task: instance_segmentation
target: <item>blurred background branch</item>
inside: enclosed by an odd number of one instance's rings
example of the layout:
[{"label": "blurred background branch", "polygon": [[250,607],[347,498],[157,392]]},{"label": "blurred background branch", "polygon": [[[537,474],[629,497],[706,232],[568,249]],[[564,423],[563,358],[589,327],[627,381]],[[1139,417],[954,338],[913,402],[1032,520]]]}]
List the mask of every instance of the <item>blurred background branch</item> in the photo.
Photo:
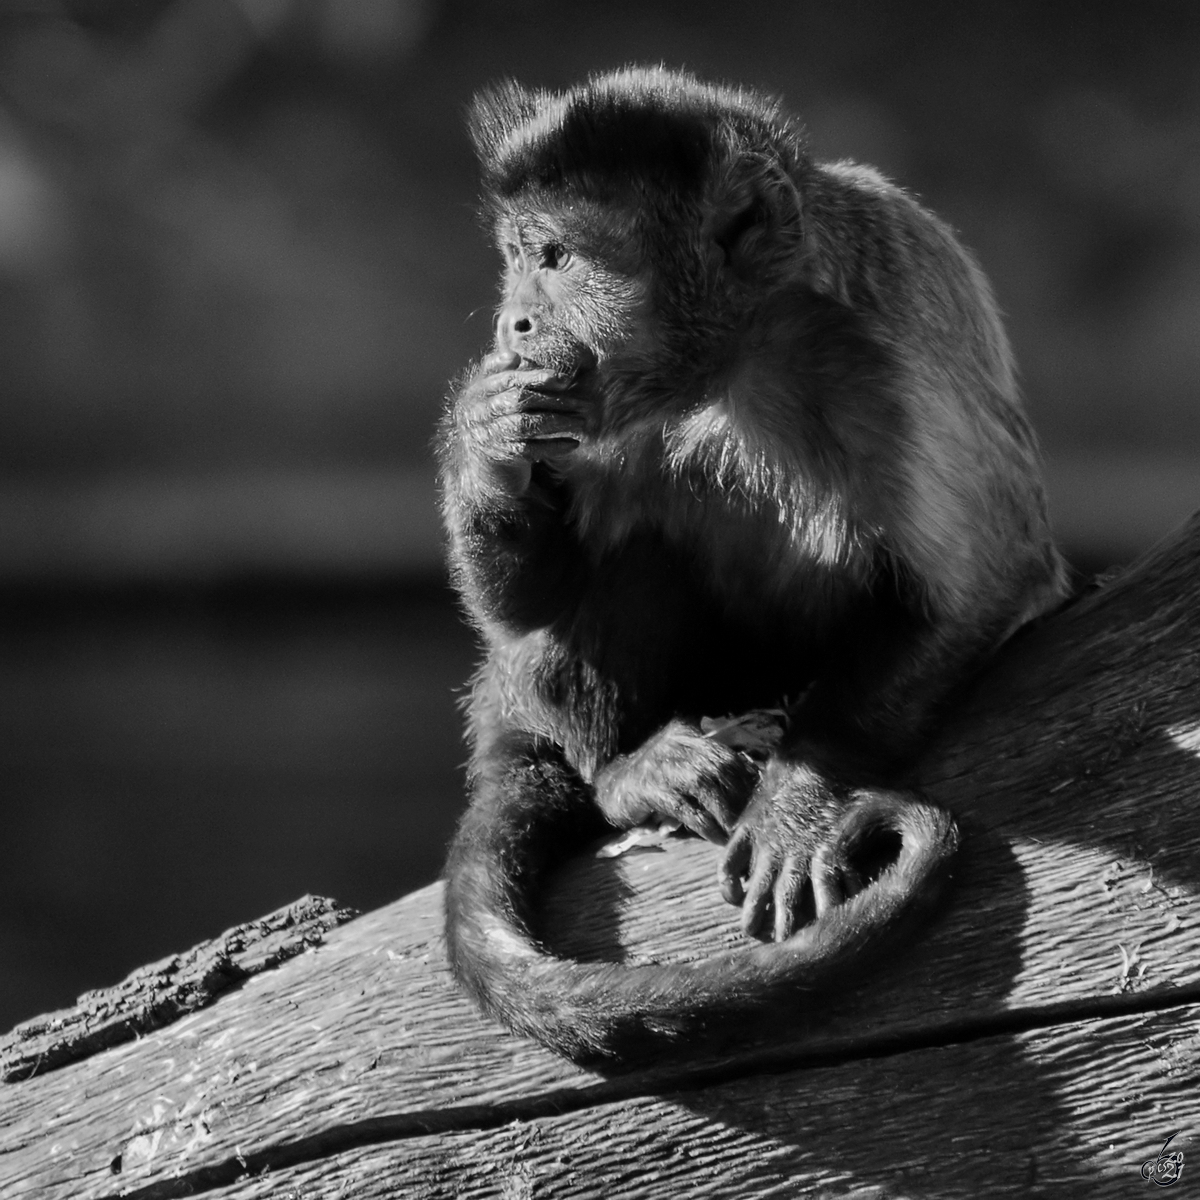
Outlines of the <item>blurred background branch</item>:
[{"label": "blurred background branch", "polygon": [[1034,419],[1046,444],[1052,515],[1068,554],[1089,570],[1129,559],[1200,504],[1200,8],[1184,0],[1100,3],[1077,0],[844,0],[838,4],[789,0],[582,0],[520,11],[492,0],[10,0],[0,11],[0,641],[0,772],[10,864],[0,881],[0,1026],[312,890],[367,908],[432,877],[462,796],[453,687],[468,676],[472,650],[443,589],[429,441],[446,383],[488,339],[495,267],[474,220],[474,171],[460,117],[471,92],[501,74],[552,87],[627,60],[659,60],[778,91],[807,119],[818,154],[867,159],[922,195],[977,251],[1007,313]]}]

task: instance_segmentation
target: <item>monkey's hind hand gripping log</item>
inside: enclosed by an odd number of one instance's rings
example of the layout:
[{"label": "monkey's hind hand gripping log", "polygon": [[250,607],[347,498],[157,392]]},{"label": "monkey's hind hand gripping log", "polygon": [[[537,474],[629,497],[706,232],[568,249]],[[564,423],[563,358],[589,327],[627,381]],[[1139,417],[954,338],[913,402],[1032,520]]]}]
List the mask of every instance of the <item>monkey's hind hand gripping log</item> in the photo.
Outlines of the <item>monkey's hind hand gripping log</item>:
[{"label": "monkey's hind hand gripping log", "polygon": [[844,902],[830,906],[784,942],[751,944],[701,960],[676,964],[624,964],[585,962],[555,957],[539,945],[531,923],[537,879],[513,880],[502,864],[545,860],[536,850],[547,847],[547,830],[521,806],[501,807],[486,831],[463,826],[453,847],[447,886],[447,938],[455,976],[486,1012],[513,1029],[576,1061],[624,1058],[716,1030],[731,1019],[760,1011],[809,1008],[867,967],[881,943],[894,939],[907,919],[928,908],[937,897],[959,843],[958,830],[949,814],[904,792],[872,790],[856,794],[826,848],[848,862],[888,859],[884,867]]}]

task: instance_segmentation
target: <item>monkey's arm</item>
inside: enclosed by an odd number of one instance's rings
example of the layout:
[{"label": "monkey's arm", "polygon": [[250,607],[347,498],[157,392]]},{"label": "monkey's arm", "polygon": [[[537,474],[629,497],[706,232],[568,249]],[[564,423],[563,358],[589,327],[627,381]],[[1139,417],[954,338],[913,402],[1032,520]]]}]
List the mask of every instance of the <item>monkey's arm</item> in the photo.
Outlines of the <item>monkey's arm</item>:
[{"label": "monkey's arm", "polygon": [[576,448],[584,430],[583,405],[560,374],[544,369],[516,369],[520,359],[514,354],[500,350],[486,357],[456,393],[442,420],[439,443],[443,512],[450,540],[451,563],[456,580],[476,619],[523,631],[549,623],[579,586],[582,562],[575,539],[563,521],[564,500],[550,465]]}]

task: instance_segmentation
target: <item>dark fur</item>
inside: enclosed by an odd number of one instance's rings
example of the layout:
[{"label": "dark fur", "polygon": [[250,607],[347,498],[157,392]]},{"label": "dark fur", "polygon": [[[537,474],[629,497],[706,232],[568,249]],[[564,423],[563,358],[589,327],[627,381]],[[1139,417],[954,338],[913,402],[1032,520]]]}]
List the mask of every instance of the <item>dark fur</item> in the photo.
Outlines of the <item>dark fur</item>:
[{"label": "dark fur", "polygon": [[[901,774],[949,691],[1012,630],[1062,597],[1065,577],[1048,532],[1034,440],[1021,410],[1007,343],[982,273],[941,223],[870,169],[811,162],[798,124],[767,99],[661,70],[625,70],[557,96],[506,85],[477,99],[471,128],[483,171],[486,210],[509,262],[494,352],[466,377],[444,418],[439,452],[453,576],[488,648],[470,700],[471,802],[447,862],[447,935],[455,974],[489,1012],[569,1055],[628,1054],[641,1040],[678,1035],[791,990],[832,987],[930,886],[956,844],[952,821],[910,795],[882,789]],[[685,967],[626,967],[558,961],[536,944],[530,908],[542,868],[611,823],[628,824],[665,814],[713,840],[729,839],[722,886],[752,932],[771,913],[778,941]],[[765,765],[699,729],[700,718],[775,706],[791,700],[791,728]],[[872,881],[856,874],[853,849],[876,828],[900,838],[899,860]]]}]

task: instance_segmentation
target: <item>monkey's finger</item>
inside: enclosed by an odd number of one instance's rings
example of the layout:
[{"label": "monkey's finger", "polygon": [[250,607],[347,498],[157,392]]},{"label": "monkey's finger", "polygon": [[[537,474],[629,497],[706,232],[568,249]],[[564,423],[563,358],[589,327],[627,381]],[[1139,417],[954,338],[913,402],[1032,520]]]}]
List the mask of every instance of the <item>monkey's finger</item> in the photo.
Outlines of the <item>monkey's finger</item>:
[{"label": "monkey's finger", "polygon": [[769,852],[760,852],[755,854],[755,862],[745,888],[745,897],[742,904],[741,926],[744,932],[750,936],[755,936],[761,928],[766,917],[778,868],[774,855]]},{"label": "monkey's finger", "polygon": [[524,440],[547,439],[557,437],[568,437],[577,441],[582,439],[585,433],[584,419],[576,415],[560,412],[533,412],[525,411],[520,414],[519,427]]},{"label": "monkey's finger", "polygon": [[804,886],[807,874],[802,862],[793,856],[786,856],[774,885],[772,906],[774,913],[774,939],[779,942],[789,938],[798,926]]},{"label": "monkey's finger", "polygon": [[847,892],[842,872],[839,866],[832,861],[828,847],[823,846],[818,849],[813,858],[811,872],[814,906],[816,914],[819,918],[831,907],[844,903],[847,897]]},{"label": "monkey's finger", "polygon": [[516,368],[520,362],[520,356],[511,350],[497,350],[490,353],[482,359],[479,365],[479,369],[482,374],[494,374],[498,372]]},{"label": "monkey's finger", "polygon": [[519,399],[522,392],[539,388],[554,378],[554,374],[543,369],[525,370],[504,369],[494,374],[481,377],[475,385],[480,395],[487,397],[494,397],[510,391],[514,394],[514,401]]},{"label": "monkey's finger", "polygon": [[[563,453],[576,448],[584,436],[584,424],[581,419],[562,414],[534,414],[502,411],[491,414],[486,420],[476,423],[473,431],[475,437],[495,447],[506,447],[508,453],[532,459]],[[537,446],[545,447],[555,441],[563,441],[563,445],[538,452]]]},{"label": "monkey's finger", "polygon": [[749,833],[745,828],[733,830],[718,870],[718,885],[723,898],[728,903],[734,906],[742,905],[744,897],[743,880],[748,872],[752,849],[752,843]]},{"label": "monkey's finger", "polygon": [[587,410],[584,405],[549,397],[516,385],[483,394],[473,407],[464,414],[468,421],[477,424],[486,424],[493,421],[519,418],[532,428],[538,420],[567,422],[582,434],[586,423]]},{"label": "monkey's finger", "polygon": [[576,392],[549,392],[539,387],[528,387],[522,389],[519,395],[518,406],[524,412],[568,413],[581,415],[588,411],[589,407]]},{"label": "monkey's finger", "polygon": [[682,795],[672,806],[672,816],[691,832],[715,844],[724,844],[726,840],[726,833],[708,812],[692,796]]},{"label": "monkey's finger", "polygon": [[565,375],[558,373],[552,373],[534,386],[537,391],[549,397],[560,398],[576,391],[578,380],[575,375]]},{"label": "monkey's finger", "polygon": [[719,780],[705,781],[703,786],[696,789],[695,798],[723,830],[722,842],[736,824],[739,813],[730,802],[725,788]]}]

